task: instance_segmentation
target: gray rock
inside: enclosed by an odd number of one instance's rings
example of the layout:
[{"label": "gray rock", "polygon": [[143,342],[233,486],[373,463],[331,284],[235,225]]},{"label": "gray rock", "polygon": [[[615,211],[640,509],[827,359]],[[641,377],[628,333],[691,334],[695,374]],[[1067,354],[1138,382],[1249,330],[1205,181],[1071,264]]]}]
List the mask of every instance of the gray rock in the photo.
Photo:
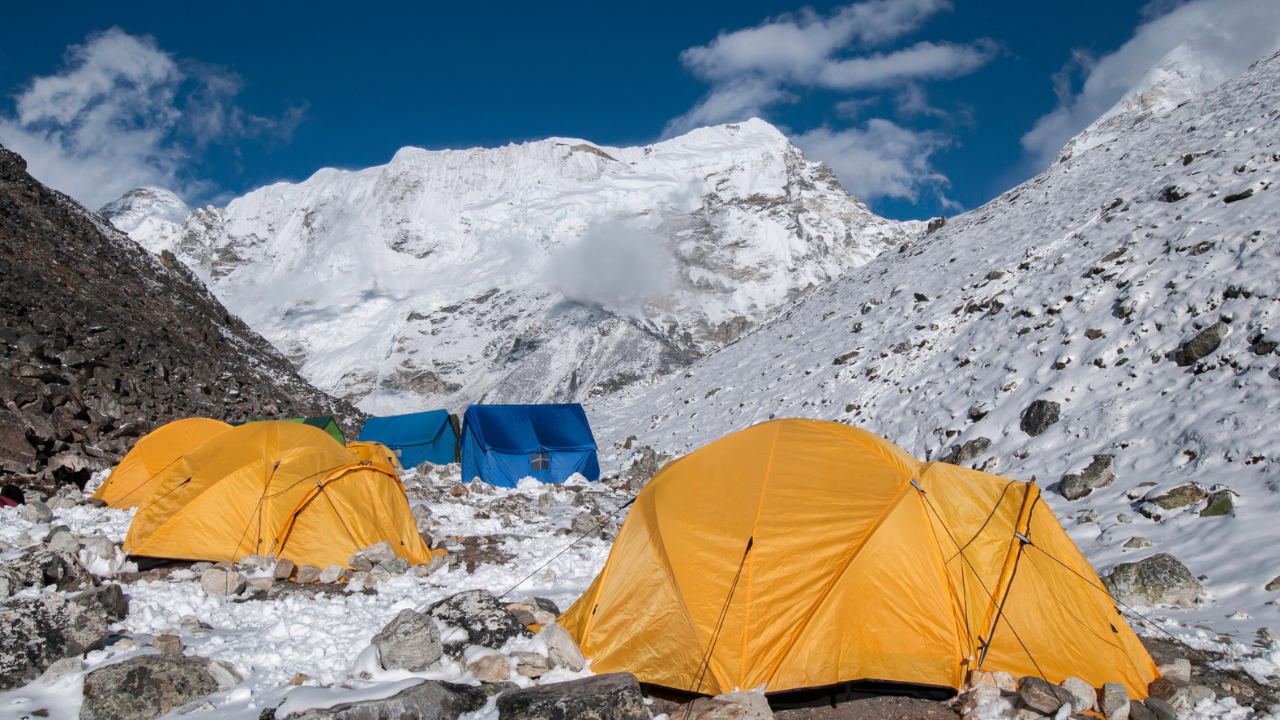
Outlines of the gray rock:
[{"label": "gray rock", "polygon": [[1087,509],[1078,515],[1076,520],[1077,524],[1085,524],[1095,522],[1100,518],[1100,514],[1097,510],[1091,509]]},{"label": "gray rock", "polygon": [[230,663],[220,660],[212,660],[206,668],[206,672],[214,679],[217,684],[219,693],[225,691],[239,684],[243,679]]},{"label": "gray rock", "polygon": [[100,610],[108,620],[114,622],[122,620],[128,615],[129,609],[128,602],[120,585],[113,583],[109,583],[96,588],[89,589],[76,594],[70,598],[77,604],[88,608]]},{"label": "gray rock", "polygon": [[558,617],[562,613],[557,605],[552,601],[546,598],[532,596],[528,596],[523,600],[523,604],[531,606],[538,610],[544,611]]},{"label": "gray rock", "polygon": [[397,576],[405,574],[409,570],[410,564],[409,559],[403,558],[394,558],[394,559],[377,563],[374,570],[382,570],[389,576]]},{"label": "gray rock", "polygon": [[348,569],[336,564],[331,564],[324,569],[318,578],[319,582],[329,584],[338,582],[345,579],[350,575]]},{"label": "gray rock", "polygon": [[1078,474],[1072,474],[1064,475],[1059,484],[1059,493],[1069,500],[1075,500],[1089,495],[1093,490],[1110,485],[1116,479],[1112,470],[1114,458],[1111,454],[1099,454],[1093,456],[1091,464]]},{"label": "gray rock", "polygon": [[1224,322],[1220,320],[1213,325],[1203,330],[1179,347],[1174,354],[1175,363],[1181,367],[1189,366],[1217,350],[1222,340],[1229,332],[1229,326]]},{"label": "gray rock", "polygon": [[1205,591],[1188,569],[1169,553],[1160,553],[1137,562],[1120,564],[1109,574],[1101,579],[1113,598],[1126,605],[1143,605],[1170,604],[1189,608]]},{"label": "gray rock", "polygon": [[1061,683],[1061,687],[1069,692],[1073,698],[1071,702],[1074,713],[1078,714],[1096,709],[1096,691],[1093,687],[1078,677],[1069,677]]},{"label": "gray rock", "polygon": [[1120,513],[1115,517],[1119,523],[1126,524],[1131,524],[1133,520],[1132,516],[1124,513]]},{"label": "gray rock", "polygon": [[86,676],[80,720],[138,720],[158,717],[174,709],[218,691],[218,683],[207,670],[209,663],[207,659],[166,653],[140,656],[94,670]]},{"label": "gray rock", "polygon": [[1189,660],[1184,658],[1169,658],[1162,662],[1157,662],[1157,669],[1161,676],[1181,684],[1190,684],[1191,678],[1191,664]]},{"label": "gray rock", "polygon": [[1204,487],[1196,483],[1191,483],[1176,487],[1166,493],[1158,494],[1153,494],[1145,498],[1146,501],[1152,503],[1165,510],[1171,510],[1194,504],[1206,498],[1208,494]]},{"label": "gray rock", "polygon": [[500,720],[564,720],[570,718],[577,720],[650,720],[636,677],[629,673],[612,673],[566,682],[535,686],[502,694],[496,699]]},{"label": "gray rock", "polygon": [[449,625],[461,628],[467,632],[468,640],[458,645],[451,645],[446,648],[452,654],[458,653],[467,645],[474,644],[498,650],[509,639],[516,636],[531,637],[532,633],[523,625],[487,590],[472,590],[453,595],[430,606],[427,613]]},{"label": "gray rock", "polygon": [[316,582],[319,580],[322,570],[318,567],[310,565],[302,565],[296,570],[295,581],[300,584],[307,584]]},{"label": "gray rock", "polygon": [[430,508],[424,504],[416,504],[411,506],[412,511],[417,529],[420,534],[428,534],[433,527],[432,512]]},{"label": "gray rock", "polygon": [[573,671],[580,671],[585,664],[586,660],[584,655],[568,631],[556,624],[549,624],[539,630],[537,637],[542,639],[548,649],[548,654],[552,667],[566,667]]},{"label": "gray rock", "polygon": [[356,572],[367,572],[371,571],[373,567],[373,563],[358,550],[348,561],[349,567]]},{"label": "gray rock", "polygon": [[[1177,712],[1170,704],[1158,698],[1148,697],[1143,703],[1150,716],[1156,720],[1177,720]],[[1131,710],[1130,717],[1136,720],[1140,720],[1135,716],[1132,705]]]},{"label": "gray rock", "polygon": [[41,675],[41,681],[45,684],[51,684],[60,678],[69,673],[81,670],[83,667],[83,661],[77,657],[72,657],[59,660],[50,665],[48,669]]},{"label": "gray rock", "polygon": [[1152,547],[1153,545],[1152,541],[1147,538],[1138,536],[1134,536],[1124,543],[1123,548],[1138,549]]},{"label": "gray rock", "polygon": [[20,518],[34,524],[40,524],[49,523],[53,518],[52,510],[43,502],[39,500],[28,500],[23,506],[19,513]]},{"label": "gray rock", "polygon": [[73,554],[78,553],[80,549],[80,543],[72,533],[68,531],[61,531],[52,535],[47,542],[49,551],[62,552]]},{"label": "gray rock", "polygon": [[558,502],[553,492],[547,492],[540,494],[537,500],[538,507],[543,508],[553,508],[557,506]]},{"label": "gray rock", "polygon": [[296,564],[290,560],[282,558],[278,560],[273,573],[273,578],[279,580],[286,580],[290,578],[297,569]]},{"label": "gray rock", "polygon": [[1024,412],[1020,424],[1020,430],[1035,438],[1060,420],[1060,404],[1054,401],[1039,399],[1032,402]]},{"label": "gray rock", "polygon": [[171,634],[163,634],[155,637],[152,641],[151,646],[155,649],[164,653],[168,653],[181,654],[185,648],[179,637]]},{"label": "gray rock", "polygon": [[339,704],[328,708],[314,709],[288,715],[288,720],[399,720],[412,718],[426,720],[456,720],[460,715],[481,709],[486,703],[491,692],[505,690],[508,686],[501,685],[484,688],[427,680],[387,698]]},{"label": "gray rock", "polygon": [[46,593],[36,598],[17,598],[0,605],[0,691],[22,686],[39,677],[53,662],[101,648],[108,635],[107,620],[101,611],[74,604],[58,593]]},{"label": "gray rock", "polygon": [[506,658],[500,655],[484,655],[467,665],[466,669],[478,680],[484,684],[491,684],[505,682],[510,680],[511,668]]},{"label": "gray rock", "polygon": [[698,698],[688,705],[679,709],[674,715],[679,720],[722,720],[773,720],[774,715],[763,693],[735,691],[710,698]]},{"label": "gray rock", "polygon": [[1134,700],[1129,700],[1128,720],[1156,720],[1155,716],[1147,706],[1142,701]]},{"label": "gray rock", "polygon": [[394,550],[389,542],[384,541],[368,546],[358,552],[376,566],[377,563],[394,560],[396,557]]},{"label": "gray rock", "polygon": [[1034,676],[1025,676],[1018,681],[1018,693],[1024,703],[1029,707],[1046,715],[1051,715],[1057,712],[1063,703],[1072,703],[1073,695],[1065,689]]},{"label": "gray rock", "polygon": [[1123,684],[1117,683],[1105,683],[1099,695],[1099,710],[1106,720],[1127,720],[1130,714],[1130,699]]},{"label": "gray rock", "polygon": [[524,677],[535,678],[540,677],[551,669],[548,658],[538,653],[517,651],[510,654],[511,659],[516,662],[516,672]]},{"label": "gray rock", "polygon": [[588,512],[577,516],[572,520],[570,529],[571,533],[578,535],[586,535],[596,530],[599,525],[598,521]]},{"label": "gray rock", "polygon": [[1234,494],[1229,490],[1224,489],[1211,493],[1208,497],[1207,505],[1199,513],[1199,517],[1214,517],[1228,515],[1234,508]]},{"label": "gray rock", "polygon": [[660,455],[648,446],[641,446],[633,453],[630,465],[620,473],[619,478],[630,486],[632,490],[637,493],[645,487],[653,477],[660,470],[663,463],[669,458],[666,454]]},{"label": "gray rock", "polygon": [[247,581],[244,575],[236,571],[214,567],[207,570],[201,575],[200,583],[202,589],[206,594],[215,595],[239,595],[245,588]]},{"label": "gray rock", "polygon": [[34,586],[38,587],[53,584],[63,591],[81,590],[93,587],[93,579],[72,553],[42,550],[32,554],[19,563],[10,564],[7,568],[26,587]]},{"label": "gray rock", "polygon": [[382,668],[389,670],[399,668],[415,672],[422,672],[439,660],[443,653],[439,632],[435,623],[429,616],[405,608],[372,639],[371,643],[377,647]]},{"label": "gray rock", "polygon": [[987,452],[991,445],[991,439],[984,437],[980,437],[967,442],[963,445],[953,445],[949,453],[939,460],[942,462],[957,465],[979,457]]}]

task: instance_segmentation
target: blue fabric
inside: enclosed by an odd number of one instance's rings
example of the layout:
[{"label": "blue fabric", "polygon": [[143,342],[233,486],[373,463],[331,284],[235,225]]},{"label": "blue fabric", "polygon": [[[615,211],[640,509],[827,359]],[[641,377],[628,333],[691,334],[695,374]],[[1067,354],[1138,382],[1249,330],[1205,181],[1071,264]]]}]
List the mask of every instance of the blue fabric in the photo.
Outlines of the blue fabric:
[{"label": "blue fabric", "polygon": [[[461,447],[463,479],[468,481],[476,476],[493,485],[513,487],[524,477],[533,477],[543,483],[562,483],[576,471],[592,482],[599,480],[600,473],[596,445],[584,411],[579,404],[549,404],[545,405],[471,405],[465,413]],[[532,470],[534,453],[549,453],[551,466],[547,469]]]},{"label": "blue fabric", "polygon": [[457,437],[449,420],[449,414],[445,409],[425,412],[394,416],[369,418],[361,429],[358,440],[379,442],[396,451],[403,467],[412,468],[425,461],[435,464],[445,464],[456,461]]}]

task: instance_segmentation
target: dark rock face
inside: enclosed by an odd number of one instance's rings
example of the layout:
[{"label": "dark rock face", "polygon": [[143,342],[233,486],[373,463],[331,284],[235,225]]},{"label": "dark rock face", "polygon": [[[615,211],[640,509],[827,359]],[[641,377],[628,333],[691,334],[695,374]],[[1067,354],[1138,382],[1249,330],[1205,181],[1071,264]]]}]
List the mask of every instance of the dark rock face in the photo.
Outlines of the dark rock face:
[{"label": "dark rock face", "polygon": [[364,414],[308,385],[276,350],[223,307],[185,266],[168,254],[158,260],[100,218],[30,177],[22,158],[0,146],[0,480],[50,492],[69,481],[82,485],[94,471],[115,465],[138,438],[156,426],[182,417],[201,416],[229,421],[333,414],[341,422],[360,421]]},{"label": "dark rock face", "polygon": [[1090,465],[1078,474],[1067,474],[1061,480],[1059,486],[1059,493],[1069,500],[1074,500],[1087,496],[1095,489],[1107,486],[1114,482],[1115,476],[1112,470],[1114,458],[1111,454],[1094,455]]},{"label": "dark rock face", "polygon": [[404,690],[388,698],[339,704],[329,708],[308,710],[301,713],[294,713],[287,716],[290,720],[314,720],[322,718],[330,718],[336,720],[399,720],[403,718],[421,718],[425,720],[456,720],[460,714],[481,709],[493,691],[508,690],[516,686],[509,683],[479,687],[439,682],[427,680]]},{"label": "dark rock face", "polygon": [[84,686],[84,699],[79,720],[138,720],[155,718],[187,703],[218,691],[218,684],[208,670],[209,659],[165,653],[158,655],[145,655],[100,668],[88,674]]},{"label": "dark rock face", "polygon": [[445,651],[455,655],[470,644],[498,649],[509,639],[516,636],[532,637],[532,633],[487,590],[474,590],[456,594],[434,604],[426,613],[448,624],[466,630],[470,641],[460,644],[456,643],[445,645]]},{"label": "dark rock face", "polygon": [[109,583],[96,588],[86,590],[72,597],[73,602],[84,607],[101,611],[110,622],[117,622],[127,617],[129,610],[128,602],[120,585],[113,583]]},{"label": "dark rock face", "polygon": [[10,599],[0,606],[0,691],[21,687],[35,679],[55,661],[101,648],[108,635],[107,621],[103,613],[69,602],[57,593],[48,593],[36,598]]},{"label": "dark rock face", "polygon": [[1052,425],[1058,422],[1060,418],[1060,404],[1054,401],[1040,400],[1035,400],[1028,407],[1024,413],[1019,427],[1022,431],[1033,437],[1040,435]]},{"label": "dark rock face", "polygon": [[1229,326],[1221,320],[1202,331],[1179,347],[1174,356],[1176,364],[1181,367],[1189,366],[1217,350],[1222,340],[1228,334]]},{"label": "dark rock face", "polygon": [[562,720],[570,718],[577,720],[648,720],[649,716],[636,677],[629,673],[612,673],[567,682],[542,685],[503,694],[496,700],[500,720]]}]

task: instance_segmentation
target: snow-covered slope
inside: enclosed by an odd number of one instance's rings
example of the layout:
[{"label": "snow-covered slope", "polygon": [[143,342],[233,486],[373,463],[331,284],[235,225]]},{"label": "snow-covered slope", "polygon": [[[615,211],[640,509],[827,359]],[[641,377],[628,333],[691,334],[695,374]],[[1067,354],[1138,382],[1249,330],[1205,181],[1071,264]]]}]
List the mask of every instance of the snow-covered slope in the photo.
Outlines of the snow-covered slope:
[{"label": "snow-covered slope", "polygon": [[[1113,455],[1117,481],[1073,502],[1051,491],[1048,500],[1098,570],[1162,551],[1171,552],[1205,580],[1213,601],[1189,613],[1204,627],[1251,642],[1254,626],[1280,627],[1280,609],[1263,586],[1280,573],[1275,551],[1280,539],[1280,267],[1280,139],[1280,59],[1272,56],[1241,76],[1166,113],[1128,117],[1124,128],[1002,196],[808,294],[795,307],[671,379],[589,402],[593,425],[614,469],[631,455],[620,448],[629,435],[667,454],[682,454],[736,430],[773,417],[813,417],[855,424],[885,436],[920,458],[940,459],[958,445],[977,453],[964,463],[1053,488],[1065,474],[1081,472],[1096,455]],[[1200,517],[1204,501],[1151,518],[1142,515],[1143,499],[1191,482],[1231,489],[1236,508],[1223,517]],[[1215,351],[1185,367],[1174,361],[1180,346],[1221,321],[1225,336]],[[1021,428],[1025,410],[1039,399],[1059,404],[1060,420],[1035,437]],[[1147,538],[1155,547],[1126,548],[1134,537]],[[1237,609],[1252,617],[1227,619]]]},{"label": "snow-covered slope", "polygon": [[521,402],[580,399],[670,372],[729,341],[807,291],[920,231],[921,224],[882,220],[842,189],[828,167],[808,161],[772,125],[756,120],[700,130],[648,147],[616,148],[559,138],[499,148],[452,151],[400,150],[388,165],[358,171],[322,170],[302,183],[266,186],[219,208],[201,209],[180,218],[180,200],[160,190],[137,190],[103,211],[152,252],[171,250],[203,276],[224,303],[295,360],[313,383],[375,412],[462,404],[476,400]]}]

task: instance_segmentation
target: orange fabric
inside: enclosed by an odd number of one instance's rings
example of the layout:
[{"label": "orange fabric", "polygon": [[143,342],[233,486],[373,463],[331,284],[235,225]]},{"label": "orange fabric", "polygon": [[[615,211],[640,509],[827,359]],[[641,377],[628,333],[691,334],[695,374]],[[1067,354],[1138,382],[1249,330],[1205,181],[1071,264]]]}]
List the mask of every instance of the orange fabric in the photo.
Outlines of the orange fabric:
[{"label": "orange fabric", "polygon": [[[643,682],[713,694],[765,684],[770,693],[869,678],[959,689],[981,653],[981,641],[992,639],[982,670],[1044,676],[1055,683],[1076,675],[1098,688],[1105,682],[1123,682],[1131,697],[1142,698],[1157,670],[1088,565],[1031,485],[942,463],[920,463],[890,442],[859,429],[822,421],[778,420],[737,432],[664,467],[638,496],[604,568],[585,594],[559,620],[592,660],[595,672],[630,671]],[[1020,551],[1016,531],[1034,543]],[[705,673],[699,670],[715,637]]]},{"label": "orange fabric", "polygon": [[394,471],[380,464],[363,462],[322,430],[299,423],[266,420],[233,428],[185,456],[156,478],[152,498],[134,517],[124,547],[134,555],[233,562],[249,555],[268,554],[319,567],[344,564],[357,550],[383,540],[390,542],[397,555],[416,563],[427,563],[432,556],[418,532],[404,489]]},{"label": "orange fabric", "polygon": [[105,502],[111,508],[126,509],[144,505],[152,490],[155,477],[167,469],[185,454],[231,428],[228,424],[213,419],[189,418],[168,423],[142,437],[115,468],[93,496]]},{"label": "orange fabric", "polygon": [[402,464],[391,449],[381,443],[373,441],[353,441],[346,443],[346,448],[357,455],[362,461],[379,463],[393,469],[402,468]]}]

